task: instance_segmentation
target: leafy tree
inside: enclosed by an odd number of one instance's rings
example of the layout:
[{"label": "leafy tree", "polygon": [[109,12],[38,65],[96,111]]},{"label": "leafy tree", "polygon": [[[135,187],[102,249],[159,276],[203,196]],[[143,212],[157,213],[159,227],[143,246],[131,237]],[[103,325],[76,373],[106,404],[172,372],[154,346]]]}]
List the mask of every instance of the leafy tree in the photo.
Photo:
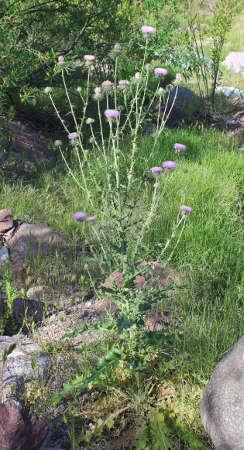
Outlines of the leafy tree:
[{"label": "leafy tree", "polygon": [[20,93],[29,88],[40,88],[46,86],[52,75],[52,68],[59,55],[69,56],[69,58],[78,58],[87,53],[98,53],[106,46],[110,47],[118,40],[123,29],[129,29],[125,25],[127,18],[119,13],[122,0],[2,0],[0,8],[0,102],[8,96],[13,104],[18,107],[20,100]]}]

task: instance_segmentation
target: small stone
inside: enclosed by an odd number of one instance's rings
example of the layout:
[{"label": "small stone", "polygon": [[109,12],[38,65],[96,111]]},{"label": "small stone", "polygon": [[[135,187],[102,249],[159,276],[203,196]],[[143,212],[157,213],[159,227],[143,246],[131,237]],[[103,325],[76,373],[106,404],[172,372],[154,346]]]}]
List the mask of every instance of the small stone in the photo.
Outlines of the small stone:
[{"label": "small stone", "polygon": [[5,265],[9,259],[9,254],[8,249],[4,244],[1,249],[0,247],[0,265]]},{"label": "small stone", "polygon": [[40,297],[42,297],[44,292],[45,292],[46,287],[41,285],[39,286],[34,286],[29,288],[26,294],[26,297],[29,299],[40,299]]}]

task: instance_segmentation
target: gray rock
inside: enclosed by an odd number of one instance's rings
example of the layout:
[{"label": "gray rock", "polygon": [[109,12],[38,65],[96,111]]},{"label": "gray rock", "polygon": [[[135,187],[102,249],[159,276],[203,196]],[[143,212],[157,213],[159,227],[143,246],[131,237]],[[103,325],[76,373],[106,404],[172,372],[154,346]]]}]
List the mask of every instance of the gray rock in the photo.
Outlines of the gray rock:
[{"label": "gray rock", "polygon": [[24,318],[30,323],[33,322],[39,326],[45,318],[54,313],[55,309],[54,305],[46,305],[44,302],[19,298],[16,298],[13,302],[12,310],[15,322],[18,326],[22,326]]},{"label": "gray rock", "polygon": [[[177,88],[175,87],[166,95],[161,104],[161,112],[162,114],[166,108],[166,116],[173,105],[169,118],[166,125],[172,127],[177,126],[181,120],[191,118],[193,114],[199,110],[200,106],[200,101],[198,97],[192,90],[182,87]],[[153,111],[157,113],[159,106],[159,101],[153,105]]]},{"label": "gray rock", "polygon": [[67,247],[67,241],[64,235],[60,233],[56,232],[49,228],[43,225],[22,223],[16,232],[11,238],[7,240],[6,244],[9,249],[11,259],[14,264],[22,264],[26,259],[30,257],[34,257],[40,254],[44,255],[53,255],[56,251]]},{"label": "gray rock", "polygon": [[168,105],[171,106],[174,100],[176,93],[177,93],[176,99],[175,102],[175,106],[176,106],[183,109],[184,114],[189,117],[193,114],[199,109],[200,105],[200,101],[197,95],[192,90],[182,87],[178,87],[178,91],[176,87],[170,92],[169,98]]},{"label": "gray rock", "polygon": [[216,92],[217,94],[221,94],[228,98],[233,99],[239,100],[240,99],[244,99],[244,92],[236,88],[227,86],[220,86],[216,88]]},{"label": "gray rock", "polygon": [[240,339],[217,365],[204,392],[200,407],[201,417],[204,428],[210,436],[215,446],[219,450],[244,450],[244,336]]},{"label": "gray rock", "polygon": [[26,297],[29,299],[38,299],[43,296],[44,293],[47,287],[39,285],[41,286],[33,286],[28,289],[26,293]]},{"label": "gray rock", "polygon": [[[48,373],[49,363],[50,357],[45,354],[41,354],[41,348],[23,335],[15,335],[11,337],[7,336],[0,336],[0,374],[2,374],[1,387],[2,403],[11,398],[19,398],[19,396],[23,390],[25,384],[34,379],[45,379]],[[10,346],[15,344],[16,346],[8,356],[4,365],[2,359],[4,352],[8,350]]]},{"label": "gray rock", "polygon": [[244,110],[236,113],[232,116],[226,120],[225,120],[224,124],[224,128],[226,128],[232,130],[244,130]]},{"label": "gray rock", "polygon": [[13,219],[12,211],[7,209],[3,209],[1,210],[0,211],[0,233],[4,232],[7,230],[8,230],[13,227],[14,224]]},{"label": "gray rock", "polygon": [[223,62],[223,64],[229,71],[233,73],[240,74],[244,77],[244,52],[230,52],[229,54]]}]

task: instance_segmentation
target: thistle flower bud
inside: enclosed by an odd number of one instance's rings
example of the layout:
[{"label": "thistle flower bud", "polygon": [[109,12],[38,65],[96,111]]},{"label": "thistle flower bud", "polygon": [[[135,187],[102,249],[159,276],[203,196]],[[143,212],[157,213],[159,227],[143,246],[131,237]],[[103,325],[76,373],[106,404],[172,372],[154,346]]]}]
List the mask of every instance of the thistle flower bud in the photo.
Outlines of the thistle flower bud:
[{"label": "thistle flower bud", "polygon": [[87,118],[86,120],[86,124],[89,125],[95,122],[95,120],[91,118]]},{"label": "thistle flower bud", "polygon": [[65,56],[61,55],[58,57],[58,65],[60,66],[65,64],[64,57]]},{"label": "thistle flower bud", "polygon": [[62,141],[60,140],[55,140],[54,145],[56,147],[60,147],[62,145]]},{"label": "thistle flower bud", "polygon": [[48,86],[48,88],[47,86],[44,90],[45,94],[50,94],[52,92],[52,88]]},{"label": "thistle flower bud", "polygon": [[111,51],[111,56],[117,57],[121,55],[122,51],[121,52],[122,48],[121,45],[118,43],[116,43],[113,48],[112,53]]},{"label": "thistle flower bud", "polygon": [[161,87],[159,87],[157,93],[159,97],[162,97],[165,93],[165,89]]}]

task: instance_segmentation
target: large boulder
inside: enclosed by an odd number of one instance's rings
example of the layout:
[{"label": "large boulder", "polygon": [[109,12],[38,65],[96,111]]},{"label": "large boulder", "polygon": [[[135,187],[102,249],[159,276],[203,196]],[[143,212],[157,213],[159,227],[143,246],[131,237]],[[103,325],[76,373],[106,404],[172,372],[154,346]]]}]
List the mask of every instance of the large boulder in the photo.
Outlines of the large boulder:
[{"label": "large boulder", "polygon": [[63,234],[56,232],[49,228],[43,225],[22,223],[16,232],[11,238],[7,240],[6,244],[10,252],[11,261],[15,264],[20,264],[24,262],[27,258],[36,256],[39,254],[54,254],[56,250],[60,250],[62,248],[67,247],[67,240]]},{"label": "large boulder", "polygon": [[230,52],[229,54],[223,62],[223,64],[229,71],[233,73],[240,74],[244,77],[244,52]]},{"label": "large boulder", "polygon": [[153,105],[152,109],[154,113],[157,113],[160,106],[160,112],[161,116],[164,115],[165,121],[167,117],[166,126],[170,128],[173,128],[178,126],[182,120],[190,120],[194,114],[198,112],[200,108],[200,101],[198,97],[192,90],[182,87],[175,87],[168,93],[166,93],[165,97],[161,100],[161,106],[159,100]]},{"label": "large boulder", "polygon": [[174,87],[170,92],[169,97],[168,104],[171,108],[175,98],[175,102],[174,105],[183,109],[184,113],[187,117],[189,117],[196,112],[197,112],[200,106],[200,102],[199,98],[195,93],[195,92],[190,89],[182,87]]},{"label": "large boulder", "polygon": [[56,251],[67,247],[68,243],[65,236],[43,225],[23,223],[19,220],[14,220],[12,212],[8,209],[0,210],[0,240],[9,250],[11,259],[13,264],[18,266],[24,263],[27,258],[31,257],[35,257],[40,254],[54,254]]},{"label": "large boulder", "polygon": [[204,392],[200,407],[202,423],[205,429],[210,436],[215,446],[219,450],[244,450],[244,335],[242,337],[232,348],[217,365]]},{"label": "large boulder", "polygon": [[48,433],[48,425],[44,420],[32,414],[30,415],[24,410],[18,402],[12,400],[6,403],[0,403],[0,446],[1,450],[39,450],[41,445]]}]

